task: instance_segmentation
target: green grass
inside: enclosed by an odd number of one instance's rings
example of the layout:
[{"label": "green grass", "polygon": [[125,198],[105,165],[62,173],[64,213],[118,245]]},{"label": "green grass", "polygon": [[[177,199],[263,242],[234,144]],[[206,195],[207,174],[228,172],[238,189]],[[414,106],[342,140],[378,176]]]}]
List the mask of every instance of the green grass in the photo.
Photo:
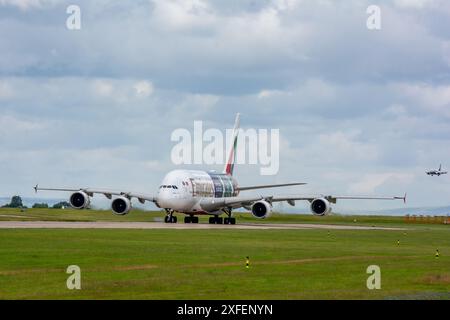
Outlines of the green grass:
[{"label": "green grass", "polygon": [[[403,231],[292,230],[60,230],[0,230],[0,299],[250,299],[343,299],[450,298],[450,227],[442,225],[403,224],[409,230]],[[115,217],[108,212],[78,211],[29,210],[26,214],[41,220],[43,216],[50,215],[54,220],[75,219],[82,213],[84,221],[101,220],[153,221],[154,213],[137,212],[127,217]],[[82,290],[67,290],[65,269],[70,265],[79,265],[82,273]],[[368,290],[366,268],[374,264],[380,266],[382,277],[382,290]],[[357,221],[361,223],[402,225],[403,219],[368,217],[369,221]],[[292,222],[303,222],[303,216],[286,217],[276,216],[275,221]],[[347,217],[335,217],[327,223],[343,223]],[[248,254],[251,259],[251,269],[245,269],[245,258]],[[434,258],[437,247],[441,257]],[[249,218],[239,218],[241,223]]]}]

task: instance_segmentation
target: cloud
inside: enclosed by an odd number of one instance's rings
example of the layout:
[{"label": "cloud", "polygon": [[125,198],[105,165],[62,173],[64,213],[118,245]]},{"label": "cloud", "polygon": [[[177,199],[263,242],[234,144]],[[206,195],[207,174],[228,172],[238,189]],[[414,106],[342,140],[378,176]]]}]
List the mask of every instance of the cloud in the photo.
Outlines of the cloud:
[{"label": "cloud", "polygon": [[373,161],[376,160],[377,154],[376,147],[372,146],[368,143],[357,142],[357,139],[361,132],[352,132],[346,133],[338,131],[330,134],[322,134],[318,136],[317,145],[321,148],[328,151],[335,158],[345,158],[340,160],[340,162],[351,161],[350,158],[353,158],[353,161]]},{"label": "cloud", "polygon": [[423,109],[429,112],[432,112],[439,116],[443,116],[450,117],[450,85],[441,85],[435,86],[428,84],[422,84],[399,84],[396,89],[400,91],[412,101],[418,102]]},{"label": "cloud", "polygon": [[394,4],[399,7],[404,8],[411,8],[420,9],[437,3],[437,1],[435,0],[394,0]]},{"label": "cloud", "polygon": [[[137,1],[116,3],[104,0],[101,5],[86,1],[79,2],[83,15],[83,31],[71,32],[64,28],[63,2],[47,7],[27,22],[21,15],[11,15],[8,20],[3,20],[0,35],[3,40],[0,73],[5,75],[74,76],[134,78],[151,78],[155,86],[164,89],[207,94],[255,94],[264,90],[286,90],[296,82],[311,79],[323,79],[327,82],[353,83],[363,81],[380,81],[382,74],[389,74],[390,79],[423,78],[424,74],[441,77],[448,60],[443,52],[441,37],[420,13],[405,12],[388,3],[383,8],[383,36],[376,36],[365,28],[365,3],[353,2],[264,1],[257,4],[245,2],[225,5],[212,1]],[[27,34],[27,41],[14,41]],[[4,31],[15,30],[16,36]],[[438,10],[432,7],[432,13]]]},{"label": "cloud", "polygon": [[214,24],[217,18],[207,2],[202,0],[153,0],[152,2],[154,6],[153,15],[156,19],[155,22],[167,30],[186,32],[186,30],[190,30],[198,28],[205,28]]},{"label": "cloud", "polygon": [[41,8],[44,3],[48,3],[50,1],[42,0],[0,0],[0,5],[3,6],[14,6],[19,8],[22,10],[26,10],[32,8]]},{"label": "cloud", "polygon": [[111,95],[112,94],[114,89],[112,84],[110,82],[103,80],[98,80],[93,83],[93,89],[97,95],[106,97]]},{"label": "cloud", "polygon": [[12,116],[6,115],[0,115],[0,133],[3,139],[10,137],[14,137],[15,135],[23,133],[28,134],[34,131],[43,129],[47,126],[43,123],[37,123],[33,121],[17,119],[17,118]]},{"label": "cloud", "polygon": [[154,89],[153,85],[151,82],[145,81],[140,81],[135,84],[134,87],[136,94],[138,97],[142,97],[144,98],[149,96],[153,93]]},{"label": "cloud", "polygon": [[414,180],[414,175],[410,174],[388,173],[374,174],[366,174],[357,182],[350,184],[349,190],[351,193],[372,195],[377,192],[381,192],[383,185],[387,183],[392,182],[400,183],[404,185],[410,184]]},{"label": "cloud", "polygon": [[259,92],[257,96],[259,99],[263,99],[268,98],[281,94],[283,94],[283,92],[279,90],[263,90]]},{"label": "cloud", "polygon": [[14,92],[10,84],[4,81],[0,81],[0,99],[5,98],[10,98],[13,96]]}]

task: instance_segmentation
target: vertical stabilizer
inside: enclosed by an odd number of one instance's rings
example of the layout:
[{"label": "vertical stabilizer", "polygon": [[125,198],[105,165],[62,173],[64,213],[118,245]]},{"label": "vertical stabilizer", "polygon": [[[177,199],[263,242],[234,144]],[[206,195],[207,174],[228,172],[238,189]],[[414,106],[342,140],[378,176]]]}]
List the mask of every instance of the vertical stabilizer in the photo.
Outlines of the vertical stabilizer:
[{"label": "vertical stabilizer", "polygon": [[239,112],[236,116],[234,128],[233,130],[232,143],[230,147],[230,150],[227,162],[224,169],[224,173],[228,175],[233,175],[234,166],[236,157],[237,143],[239,130],[240,122],[240,116]]}]

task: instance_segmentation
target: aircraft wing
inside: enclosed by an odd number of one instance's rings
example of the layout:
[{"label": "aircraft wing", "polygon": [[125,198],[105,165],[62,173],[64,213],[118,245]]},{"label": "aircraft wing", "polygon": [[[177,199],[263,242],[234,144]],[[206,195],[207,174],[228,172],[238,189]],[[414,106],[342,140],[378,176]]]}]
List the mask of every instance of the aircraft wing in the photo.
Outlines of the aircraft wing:
[{"label": "aircraft wing", "polygon": [[334,204],[339,200],[402,200],[406,203],[406,194],[403,196],[392,196],[388,197],[378,196],[334,196],[330,195],[326,196],[322,195],[298,195],[276,196],[258,196],[240,197],[242,196],[223,198],[205,198],[200,201],[200,205],[204,210],[209,212],[219,210],[226,208],[238,208],[243,207],[248,209],[253,204],[258,201],[264,200],[270,203],[277,202],[281,202],[285,201],[294,206],[296,201],[307,201],[312,202],[314,199],[323,198]]},{"label": "aircraft wing", "polygon": [[286,201],[294,206],[296,200],[300,200],[313,201],[314,199],[323,198],[327,200],[331,203],[335,203],[339,200],[402,200],[406,203],[406,194],[403,196],[335,196],[331,195],[323,196],[325,195],[302,196],[291,195],[287,196],[276,196],[267,198],[267,200],[273,202],[277,202]]},{"label": "aircraft wing", "polygon": [[291,186],[306,185],[307,183],[300,182],[296,182],[294,183],[277,184],[265,185],[248,186],[244,187],[238,187],[238,190],[241,191],[253,190],[260,189],[274,188]]},{"label": "aircraft wing", "polygon": [[152,202],[156,202],[156,197],[146,194],[132,192],[112,190],[107,189],[85,188],[74,189],[68,188],[42,188],[37,185],[34,188],[35,192],[41,191],[76,192],[83,192],[92,197],[95,194],[101,194],[110,199],[114,196],[125,196],[129,198],[135,198],[139,200],[143,205],[147,201]]}]

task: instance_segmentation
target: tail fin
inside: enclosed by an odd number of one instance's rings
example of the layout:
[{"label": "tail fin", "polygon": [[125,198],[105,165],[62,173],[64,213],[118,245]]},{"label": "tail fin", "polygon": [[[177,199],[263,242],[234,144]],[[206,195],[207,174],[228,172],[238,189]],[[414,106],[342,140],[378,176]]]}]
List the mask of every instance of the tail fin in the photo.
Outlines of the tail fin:
[{"label": "tail fin", "polygon": [[440,163],[439,170],[437,171],[441,171],[441,169],[442,165]]},{"label": "tail fin", "polygon": [[238,136],[240,123],[240,116],[239,112],[236,116],[234,128],[233,130],[232,143],[230,147],[230,150],[227,162],[224,169],[224,173],[228,175],[233,175],[234,165],[236,157],[236,153]]}]

